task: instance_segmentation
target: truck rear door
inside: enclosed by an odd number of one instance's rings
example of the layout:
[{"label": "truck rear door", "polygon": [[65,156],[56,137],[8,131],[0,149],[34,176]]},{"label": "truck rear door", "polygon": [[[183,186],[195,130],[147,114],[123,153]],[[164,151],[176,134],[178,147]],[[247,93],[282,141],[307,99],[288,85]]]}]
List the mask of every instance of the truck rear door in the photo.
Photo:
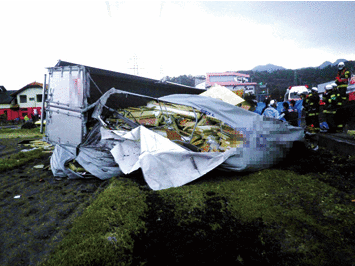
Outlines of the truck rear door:
[{"label": "truck rear door", "polygon": [[46,128],[45,137],[48,142],[59,144],[68,144],[76,146],[81,143],[86,132],[84,132],[86,128],[85,125],[86,118],[82,110],[86,105],[86,98],[84,97],[86,80],[86,71],[84,67],[78,66],[66,66],[68,67],[52,68],[49,69],[49,75],[48,94],[46,112]]}]

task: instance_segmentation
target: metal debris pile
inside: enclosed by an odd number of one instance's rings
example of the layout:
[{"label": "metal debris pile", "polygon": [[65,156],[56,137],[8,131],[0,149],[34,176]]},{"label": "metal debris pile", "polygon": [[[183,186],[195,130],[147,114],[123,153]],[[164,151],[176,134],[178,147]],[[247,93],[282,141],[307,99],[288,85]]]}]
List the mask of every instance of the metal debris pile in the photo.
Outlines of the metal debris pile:
[{"label": "metal debris pile", "polygon": [[[106,128],[112,130],[117,134],[121,135],[133,129],[134,126],[142,125],[167,138],[179,144],[198,152],[224,152],[232,148],[236,148],[243,143],[243,135],[225,123],[215,118],[206,112],[204,113],[188,106],[181,105],[163,102],[151,101],[145,106],[127,108],[118,110],[106,119]],[[187,142],[188,146],[185,145]]]}]

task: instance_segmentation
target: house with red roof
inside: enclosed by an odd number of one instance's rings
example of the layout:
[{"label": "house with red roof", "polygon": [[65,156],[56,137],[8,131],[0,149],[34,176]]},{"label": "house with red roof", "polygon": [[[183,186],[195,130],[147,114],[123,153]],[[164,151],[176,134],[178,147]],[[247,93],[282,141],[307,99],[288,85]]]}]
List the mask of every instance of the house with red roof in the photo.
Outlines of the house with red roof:
[{"label": "house with red roof", "polygon": [[239,94],[244,93],[248,93],[253,92],[255,95],[258,84],[254,82],[249,82],[250,75],[236,72],[232,72],[227,71],[229,72],[213,73],[207,73],[206,76],[206,89],[210,88],[216,84],[217,85],[223,86],[238,94],[240,96]]}]

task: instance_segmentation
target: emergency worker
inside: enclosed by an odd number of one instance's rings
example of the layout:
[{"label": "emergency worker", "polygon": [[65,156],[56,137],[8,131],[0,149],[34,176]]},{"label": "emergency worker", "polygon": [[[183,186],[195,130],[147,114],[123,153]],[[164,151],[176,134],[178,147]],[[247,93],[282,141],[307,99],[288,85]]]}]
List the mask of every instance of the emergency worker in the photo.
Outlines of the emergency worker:
[{"label": "emergency worker", "polygon": [[267,98],[263,101],[265,103],[265,107],[262,109],[261,114],[262,116],[264,112],[268,107],[270,103],[271,99],[269,97]]},{"label": "emergency worker", "polygon": [[288,102],[283,102],[283,109],[281,113],[282,114],[284,119],[290,124],[290,119],[289,106]]},{"label": "emergency worker", "polygon": [[277,102],[275,100],[271,100],[267,107],[263,113],[263,116],[276,118],[278,119],[282,117],[279,113],[276,108],[277,106]]},{"label": "emergency worker", "polygon": [[340,62],[338,65],[338,70],[335,83],[337,84],[338,91],[340,92],[341,97],[343,105],[347,104],[348,98],[346,93],[350,76],[350,73],[345,66],[344,62]]},{"label": "emergency worker", "polygon": [[[307,118],[306,113],[307,106],[306,99],[308,95],[306,92],[302,92],[300,95],[300,97],[302,101],[301,117],[306,119]],[[301,127],[303,127],[304,126],[303,121],[302,119],[301,121]],[[307,126],[308,121],[305,121],[305,122]]]},{"label": "emergency worker", "polygon": [[347,92],[348,83],[351,76],[350,73],[345,66],[344,62],[340,62],[338,65],[338,70],[335,83],[337,84],[337,87],[341,97],[342,104],[342,108],[337,111],[337,116],[343,125],[344,127],[347,122],[347,110],[346,110],[348,102],[348,96],[346,92]]},{"label": "emergency worker", "polygon": [[306,131],[310,133],[317,133],[320,131],[319,118],[319,103],[320,99],[318,93],[318,89],[315,87],[313,87],[310,94],[304,99],[303,104],[303,105],[305,109]]},{"label": "emergency worker", "polygon": [[326,85],[324,94],[323,95],[323,103],[324,101],[323,112],[324,118],[326,122],[328,125],[328,133],[330,130],[330,123],[332,122],[329,116],[328,117],[328,113],[329,103],[328,102],[329,96],[333,88],[332,85],[328,84],[329,85]]},{"label": "emergency worker", "polygon": [[334,85],[327,85],[326,88],[326,93],[324,96],[324,100],[325,104],[323,112],[325,116],[327,124],[328,124],[329,128],[328,132],[330,133],[341,132],[343,131],[343,126],[342,121],[339,117],[339,112],[337,115],[337,111],[341,106],[342,108],[342,100],[339,92],[337,89],[336,84],[332,84]]},{"label": "emergency worker", "polygon": [[295,109],[290,108],[290,106],[287,101],[282,104],[283,108],[283,109],[281,113],[280,118],[283,117],[291,126],[298,127],[298,114],[297,109],[293,110]]},{"label": "emergency worker", "polygon": [[295,100],[291,100],[289,106],[289,116],[290,120],[289,123],[293,126],[298,126],[298,116],[299,116],[297,108],[295,106],[296,103]]},{"label": "emergency worker", "polygon": [[296,103],[295,100],[290,100],[290,108],[296,110],[297,110],[295,106]]}]

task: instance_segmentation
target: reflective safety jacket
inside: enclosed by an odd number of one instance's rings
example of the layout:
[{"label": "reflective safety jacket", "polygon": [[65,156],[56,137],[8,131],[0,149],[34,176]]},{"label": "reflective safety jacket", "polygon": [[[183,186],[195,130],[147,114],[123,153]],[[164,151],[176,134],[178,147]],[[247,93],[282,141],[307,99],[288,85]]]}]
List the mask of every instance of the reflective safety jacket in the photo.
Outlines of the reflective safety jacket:
[{"label": "reflective safety jacket", "polygon": [[346,93],[350,76],[351,76],[349,71],[345,68],[343,70],[339,71],[336,77],[336,84],[338,85],[337,87],[341,95],[341,96],[343,103],[346,103],[348,101],[348,97]]},{"label": "reflective safety jacket", "polygon": [[340,88],[347,88],[350,76],[350,72],[345,68],[343,70],[339,70],[336,77],[336,81],[335,81],[338,86],[338,90]]},{"label": "reflective safety jacket", "polygon": [[323,113],[333,113],[335,114],[337,109],[341,107],[342,107],[342,99],[340,93],[337,89],[334,89],[332,90],[323,96],[323,100],[325,103]]},{"label": "reflective safety jacket", "polygon": [[309,94],[307,98],[303,100],[303,105],[305,109],[306,113],[306,115],[310,116],[319,115],[319,105],[320,99],[318,93],[315,93],[313,92]]}]

